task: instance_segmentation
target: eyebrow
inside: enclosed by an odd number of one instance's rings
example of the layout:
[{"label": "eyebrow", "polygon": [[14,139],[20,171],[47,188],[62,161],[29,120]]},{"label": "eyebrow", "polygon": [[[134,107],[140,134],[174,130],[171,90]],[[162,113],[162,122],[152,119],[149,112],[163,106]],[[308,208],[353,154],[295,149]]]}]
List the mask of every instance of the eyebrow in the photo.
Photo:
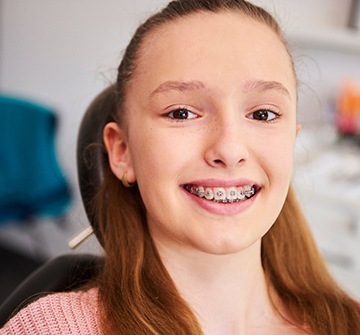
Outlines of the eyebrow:
[{"label": "eyebrow", "polygon": [[[205,86],[203,82],[194,80],[195,81],[167,81],[159,85],[150,95],[151,97],[157,94],[164,93],[170,91],[181,91],[179,92],[188,91],[192,91],[201,89],[205,89]],[[260,91],[276,90],[290,98],[291,96],[289,91],[282,83],[275,81],[253,80],[255,81],[247,81],[243,86],[243,91],[247,93],[251,91]]]},{"label": "eyebrow", "polygon": [[192,91],[202,89],[206,88],[205,87],[205,86],[202,82],[198,81],[185,81],[187,82],[179,81],[166,81],[158,86],[150,95],[151,96],[161,93],[165,93],[165,92],[174,90],[177,91]]},{"label": "eyebrow", "polygon": [[289,91],[282,83],[275,81],[254,80],[256,81],[249,81],[244,84],[244,89],[243,87],[244,92],[255,91],[262,91],[275,90],[289,97],[290,98],[291,96]]}]

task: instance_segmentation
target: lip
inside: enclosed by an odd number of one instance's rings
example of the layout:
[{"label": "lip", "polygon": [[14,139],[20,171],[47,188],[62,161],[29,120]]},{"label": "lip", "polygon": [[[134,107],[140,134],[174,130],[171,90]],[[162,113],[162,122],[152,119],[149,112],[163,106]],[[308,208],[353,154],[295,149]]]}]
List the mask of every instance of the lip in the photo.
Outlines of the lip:
[{"label": "lip", "polygon": [[260,188],[258,184],[254,181],[249,179],[225,180],[215,179],[203,179],[201,180],[196,180],[187,182],[182,184],[181,186],[188,185],[193,185],[207,187],[220,187],[227,188],[235,186],[236,187],[241,187],[247,185],[253,185],[257,188],[259,189]]},{"label": "lip", "polygon": [[[208,212],[216,215],[225,216],[232,216],[241,214],[248,210],[254,203],[258,197],[261,192],[261,188],[258,184],[253,181],[248,179],[234,180],[205,179],[207,180],[197,180],[182,184],[181,187],[182,190],[189,200],[196,206]],[[207,187],[222,187],[226,188],[234,186],[239,187],[247,185],[253,185],[257,191],[255,195],[245,201],[240,202],[226,203],[218,203],[213,201],[209,201],[203,198],[197,196],[190,193],[184,189],[184,185],[190,185],[188,184]]]}]

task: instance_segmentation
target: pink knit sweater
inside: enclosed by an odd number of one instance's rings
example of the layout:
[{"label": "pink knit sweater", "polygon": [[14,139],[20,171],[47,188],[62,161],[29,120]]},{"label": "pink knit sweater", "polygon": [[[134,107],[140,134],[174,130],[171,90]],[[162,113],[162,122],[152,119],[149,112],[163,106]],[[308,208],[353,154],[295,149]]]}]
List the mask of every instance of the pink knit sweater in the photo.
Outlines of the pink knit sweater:
[{"label": "pink knit sweater", "polygon": [[100,335],[98,299],[98,289],[94,288],[87,291],[81,292],[57,293],[46,296],[32,303],[17,314],[0,330],[0,335],[71,335],[75,334]]}]

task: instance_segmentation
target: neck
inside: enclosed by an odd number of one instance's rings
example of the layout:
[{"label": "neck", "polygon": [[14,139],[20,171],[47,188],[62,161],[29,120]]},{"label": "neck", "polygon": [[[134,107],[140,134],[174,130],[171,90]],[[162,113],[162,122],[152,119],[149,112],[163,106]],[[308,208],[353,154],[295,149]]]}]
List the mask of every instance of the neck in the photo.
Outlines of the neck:
[{"label": "neck", "polygon": [[228,255],[212,255],[196,251],[167,249],[163,246],[158,246],[159,252],[168,271],[175,283],[180,293],[198,316],[206,334],[246,334],[254,326],[261,327],[279,320],[272,307],[269,297],[267,285],[261,263],[260,246],[261,240],[239,253]]}]

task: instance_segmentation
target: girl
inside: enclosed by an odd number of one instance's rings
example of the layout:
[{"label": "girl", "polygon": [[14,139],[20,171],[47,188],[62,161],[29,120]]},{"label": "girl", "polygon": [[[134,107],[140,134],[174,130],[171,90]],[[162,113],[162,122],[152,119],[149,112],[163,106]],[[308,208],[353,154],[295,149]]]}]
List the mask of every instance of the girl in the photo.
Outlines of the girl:
[{"label": "girl", "polygon": [[208,335],[239,334],[314,334],[319,335],[360,334],[360,306],[343,292],[328,274],[290,188],[295,140],[299,128],[296,117],[297,95],[297,81],[292,58],[278,24],[266,11],[243,0],[175,0],[139,27],[129,45],[119,68],[117,83],[103,94],[112,98],[116,89],[116,122],[108,123],[104,130],[104,142],[108,153],[110,169],[96,198],[100,237],[105,251],[105,266],[94,287],[77,292],[57,294],[40,299],[23,310],[6,325],[2,334],[153,334],[204,334]]}]

